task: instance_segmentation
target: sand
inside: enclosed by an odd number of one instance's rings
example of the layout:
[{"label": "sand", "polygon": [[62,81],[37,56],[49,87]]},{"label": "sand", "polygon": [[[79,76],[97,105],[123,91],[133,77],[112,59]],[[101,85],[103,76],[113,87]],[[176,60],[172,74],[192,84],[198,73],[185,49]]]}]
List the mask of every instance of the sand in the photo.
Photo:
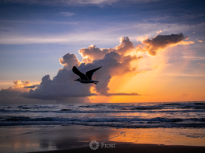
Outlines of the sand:
[{"label": "sand", "polygon": [[113,148],[101,148],[101,146],[99,146],[99,148],[95,150],[93,150],[88,146],[79,147],[70,149],[60,150],[49,151],[39,152],[35,152],[38,153],[68,153],[73,152],[77,153],[86,152],[91,152],[95,153],[97,152],[99,153],[103,152],[110,153],[108,152],[115,153],[130,153],[134,152],[139,153],[205,153],[205,147],[195,146],[191,146],[165,145],[147,144],[142,144],[124,143],[117,143],[119,142],[115,143],[115,147]]},{"label": "sand", "polygon": [[[117,128],[75,125],[71,126],[47,126],[23,126],[1,127],[0,138],[0,153],[7,153],[16,152],[14,153],[37,152],[51,153],[60,152],[116,152],[121,153],[132,152],[143,153],[150,152],[159,153],[157,152],[170,153],[174,152],[198,153],[202,152],[205,153],[205,144],[204,129],[194,129],[186,128],[188,129],[174,128],[141,128],[135,129]],[[96,150],[91,150],[88,144],[94,140],[97,140],[99,143],[99,148]],[[102,147],[102,143],[106,144],[110,144],[111,148]],[[204,146],[202,147],[196,147],[198,146]],[[116,145],[111,145],[114,143]]]}]

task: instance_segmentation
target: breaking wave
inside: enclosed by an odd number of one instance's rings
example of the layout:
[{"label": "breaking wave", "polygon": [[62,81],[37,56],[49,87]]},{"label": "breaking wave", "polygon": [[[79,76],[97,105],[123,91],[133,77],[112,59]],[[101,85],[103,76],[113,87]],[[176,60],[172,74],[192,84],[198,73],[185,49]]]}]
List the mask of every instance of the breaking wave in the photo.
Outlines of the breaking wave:
[{"label": "breaking wave", "polygon": [[156,128],[160,127],[169,128],[175,127],[184,128],[188,127],[199,128],[205,128],[205,102],[187,102],[181,103],[144,103],[102,104],[89,104],[85,105],[75,104],[71,105],[61,104],[33,105],[0,105],[0,126],[35,125],[74,125],[97,126],[119,127],[122,128]]}]

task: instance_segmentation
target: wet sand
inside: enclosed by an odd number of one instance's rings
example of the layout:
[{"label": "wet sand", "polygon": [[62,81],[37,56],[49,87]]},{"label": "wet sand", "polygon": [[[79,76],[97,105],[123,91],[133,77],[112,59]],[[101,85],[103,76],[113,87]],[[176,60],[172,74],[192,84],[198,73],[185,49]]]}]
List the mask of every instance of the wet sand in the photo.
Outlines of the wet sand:
[{"label": "wet sand", "polygon": [[96,152],[100,153],[104,152],[109,153],[109,152],[114,153],[134,153],[132,152],[141,153],[204,153],[205,151],[205,147],[195,146],[185,146],[169,145],[165,145],[147,144],[142,144],[124,143],[117,143],[119,142],[115,143],[115,148],[103,148],[99,147],[98,149],[94,150],[93,150],[89,147],[89,143],[87,146],[72,148],[73,149],[57,150],[51,151],[37,152],[34,153],[64,153],[73,152],[77,153],[86,152],[91,152],[95,153]]},{"label": "wet sand", "polygon": [[[136,129],[118,128],[103,127],[74,125],[70,126],[47,126],[21,126],[1,127],[0,132],[0,152],[4,153],[19,152],[17,153],[34,152],[45,152],[49,153],[62,152],[126,152],[138,152],[136,153],[145,152],[164,152],[162,153],[171,152],[187,152],[185,153],[194,152],[205,152],[205,129],[194,129],[186,128],[188,129],[172,128],[140,128]],[[95,150],[91,150],[89,146],[90,142],[96,140],[99,142],[99,148]],[[112,148],[106,147],[102,147],[102,143],[106,144],[110,144]]]}]

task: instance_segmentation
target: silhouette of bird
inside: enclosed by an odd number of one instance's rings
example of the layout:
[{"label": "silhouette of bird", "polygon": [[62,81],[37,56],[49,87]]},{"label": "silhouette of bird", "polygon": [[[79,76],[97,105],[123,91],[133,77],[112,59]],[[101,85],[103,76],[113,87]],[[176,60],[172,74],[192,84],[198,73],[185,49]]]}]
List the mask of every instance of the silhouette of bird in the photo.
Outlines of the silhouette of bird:
[{"label": "silhouette of bird", "polygon": [[82,83],[92,83],[96,84],[100,81],[96,81],[92,80],[92,76],[94,72],[101,68],[102,66],[95,69],[93,69],[89,71],[86,72],[86,74],[83,73],[78,70],[77,67],[73,66],[72,71],[80,77],[81,78],[79,78],[73,81],[78,81]]}]

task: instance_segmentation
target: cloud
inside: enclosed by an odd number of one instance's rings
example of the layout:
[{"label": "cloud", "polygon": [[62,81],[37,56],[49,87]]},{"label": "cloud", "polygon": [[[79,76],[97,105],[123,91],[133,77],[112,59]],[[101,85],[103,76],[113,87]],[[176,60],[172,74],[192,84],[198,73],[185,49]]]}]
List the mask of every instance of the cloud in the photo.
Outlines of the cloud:
[{"label": "cloud", "polygon": [[185,58],[189,60],[196,60],[194,61],[199,60],[205,60],[205,57],[201,56],[195,56],[191,55],[193,56],[188,55],[190,56],[186,55],[182,57]]},{"label": "cloud", "polygon": [[201,40],[199,40],[197,41],[202,43],[204,41]]},{"label": "cloud", "polygon": [[181,44],[182,45],[187,45],[195,43],[191,41],[183,41],[189,39],[186,37],[181,33],[179,34],[163,35],[158,35],[155,37],[151,39],[147,38],[142,39],[140,38],[136,40],[141,40],[142,44],[138,45],[137,48],[138,51],[148,52],[150,55],[154,56],[156,55],[158,51],[162,50],[169,46],[177,45]]},{"label": "cloud", "polygon": [[202,66],[200,67],[205,67],[205,64],[201,63],[196,63]]},{"label": "cloud", "polygon": [[98,48],[94,45],[92,45],[87,48],[83,48],[79,50],[79,52],[84,59],[84,62],[92,62],[94,60],[98,59],[102,59],[105,55],[106,54],[110,52],[110,49],[104,49],[104,48],[102,49]]},{"label": "cloud", "polygon": [[108,94],[103,94],[103,96],[140,96],[140,94],[136,93],[106,93]]},{"label": "cloud", "polygon": [[[120,44],[114,48],[105,49],[105,48],[102,49],[98,48],[94,45],[92,45],[87,48],[83,48],[79,50],[79,52],[83,58],[85,63],[90,62],[92,62],[94,60],[101,59],[107,54],[108,54],[107,57],[111,55],[113,59],[114,57],[113,56],[117,56],[119,57],[115,57],[116,60],[116,58],[120,58],[120,56],[119,54],[123,54],[123,55],[127,52],[132,51],[130,50],[134,49],[133,44],[128,37],[121,37],[120,40]],[[108,53],[112,52],[114,52],[110,55]],[[116,53],[118,54],[114,54],[115,53]]]},{"label": "cloud", "polygon": [[[0,0],[0,3],[24,3],[28,4],[32,5],[30,4],[46,5],[71,5],[73,6],[78,5],[82,6],[87,5],[101,5],[112,4],[119,1],[120,0],[42,0],[44,1],[40,0]],[[137,0],[140,1],[142,0]],[[149,1],[151,0],[146,0]]]},{"label": "cloud", "polygon": [[130,51],[134,48],[133,45],[133,44],[128,37],[122,37],[120,38],[120,42],[121,44],[117,46],[115,47],[117,48],[115,48],[118,53],[123,54],[124,54]]},{"label": "cloud", "polygon": [[[51,5],[55,5],[53,4],[58,5],[103,5],[108,4],[110,5],[117,2],[122,3],[123,3],[123,0],[42,0],[44,1],[40,0],[29,0],[31,1],[27,0],[0,0],[0,3],[21,3],[34,4]],[[126,3],[128,2],[131,3],[146,3],[162,1],[164,0],[127,0]]]},{"label": "cloud", "polygon": [[23,88],[34,88],[40,85],[33,85],[31,86],[27,86]]},{"label": "cloud", "polygon": [[30,81],[24,81],[16,80],[13,82],[13,86],[9,87],[10,88],[0,90],[0,104],[12,104],[14,103],[23,104],[35,102],[36,103],[41,102],[42,104],[42,101],[40,101],[32,100],[32,99],[28,101],[28,99],[23,97],[22,98],[22,94],[29,92],[29,90],[30,89],[24,88],[29,86],[33,84],[30,83]]},{"label": "cloud", "polygon": [[[203,17],[205,14],[201,14],[201,13],[199,14],[190,15],[184,14],[178,14],[178,16],[169,15],[165,15],[157,16],[149,18],[144,19],[143,21],[152,21],[156,22],[165,21],[171,21],[169,20],[175,21],[173,20],[177,21],[184,20],[189,20],[201,17]],[[194,31],[193,33],[195,33]]]},{"label": "cloud", "polygon": [[70,69],[74,66],[78,66],[80,63],[76,56],[73,54],[68,53],[64,55],[62,59],[61,57],[59,60],[60,64],[64,65],[64,68],[69,69]]},{"label": "cloud", "polygon": [[21,91],[17,90],[15,90],[11,87],[10,87],[6,89],[2,89],[0,92],[0,101],[1,105],[3,103],[10,103],[8,102],[13,101],[17,99],[17,97],[19,97],[21,93]]},{"label": "cloud", "polygon": [[[80,97],[97,96],[101,95],[106,96],[117,96],[122,95],[126,96],[133,95],[139,95],[136,93],[109,93],[108,85],[110,80],[113,76],[122,75],[131,73],[135,74],[135,68],[131,66],[131,62],[141,59],[143,57],[132,55],[126,55],[134,49],[133,44],[128,37],[121,37],[119,45],[113,48],[103,49],[97,48],[96,46],[92,45],[87,48],[83,48],[79,50],[79,52],[83,59],[80,63],[74,54],[67,53],[63,57],[59,59],[60,62],[64,67],[58,71],[58,73],[52,80],[49,75],[45,75],[42,80],[39,86],[35,89],[23,94],[24,97],[29,98],[51,100],[59,100],[64,99],[70,97]],[[82,84],[78,82],[73,81],[79,77],[71,71],[74,65],[78,66],[79,70],[84,73],[89,70],[95,68],[102,66],[103,67],[94,73],[93,80],[97,80],[100,82],[96,85],[92,84]],[[95,87],[95,93],[91,92],[91,87]]]},{"label": "cloud", "polygon": [[13,83],[14,84],[10,87],[6,89],[1,89],[4,90],[12,91],[23,92],[28,92],[29,90],[30,89],[25,89],[25,88],[33,86],[32,85],[30,81],[28,81],[14,80]]},{"label": "cloud", "polygon": [[32,85],[31,84],[30,81],[27,81],[15,80],[13,84],[13,88],[22,88],[28,86]]},{"label": "cloud", "polygon": [[159,34],[163,32],[162,31],[160,30],[155,33]]},{"label": "cloud", "polygon": [[[182,44],[185,38],[183,34],[173,34],[169,35],[159,35],[151,39],[147,38],[141,40],[142,44],[139,44],[144,47],[139,49],[139,45],[137,47],[134,47],[129,37],[124,37],[120,38],[120,43],[118,46],[111,48],[99,48],[94,45],[92,45],[86,48],[82,48],[78,51],[82,57],[81,63],[74,54],[68,53],[58,60],[64,66],[58,72],[56,76],[52,80],[49,75],[45,75],[42,79],[41,83],[37,86],[32,84],[28,81],[14,81],[14,85],[8,89],[1,91],[1,93],[8,92],[14,92],[18,90],[18,94],[25,98],[44,100],[51,100],[64,101],[71,102],[72,97],[78,98],[78,101],[83,102],[89,102],[88,96],[138,96],[141,94],[135,93],[120,93],[110,92],[109,85],[112,78],[117,77],[121,77],[125,75],[130,77],[140,73],[136,65],[131,64],[132,62],[136,62],[144,57],[137,54],[136,51],[145,51],[154,55],[161,49],[164,49],[169,46],[172,45]],[[72,68],[74,65],[77,66],[80,71],[84,73],[92,69],[102,66],[102,68],[95,72],[92,79],[100,82],[97,85],[91,84],[83,84],[79,82],[75,81],[79,76],[72,72]],[[36,88],[29,90],[28,88],[36,86]]]},{"label": "cloud", "polygon": [[15,20],[3,19],[5,20],[0,20],[1,23],[8,24],[12,24],[10,25],[18,23],[23,24],[35,24],[39,25],[43,24],[56,25],[73,25],[71,24],[76,25],[79,23],[75,22],[62,21],[58,21],[42,20],[17,20],[13,19]]},{"label": "cloud", "polygon": [[67,16],[73,16],[74,14],[75,13],[67,12],[59,12],[58,15]]},{"label": "cloud", "polygon": [[45,75],[42,79],[42,80],[39,86],[34,90],[30,90],[30,92],[28,93],[23,93],[22,96],[28,98],[40,99],[47,100],[60,100],[64,99],[68,97],[84,97],[93,95],[91,94],[89,89],[91,85],[85,86],[81,86],[75,82],[74,81],[75,76],[74,75],[71,71],[64,68],[65,69],[60,69],[57,75],[51,80],[49,75]]},{"label": "cloud", "polygon": [[[11,35],[7,34],[3,35],[4,34],[0,35],[0,44],[52,44],[75,44],[73,43],[77,44],[80,42],[86,44],[91,43],[89,42],[105,44],[110,44],[116,41],[116,37],[115,37],[112,35],[108,36],[111,38],[107,38],[107,32],[101,31],[96,31],[98,32],[92,31],[93,32],[89,31],[90,32],[78,33],[74,33],[58,35],[41,35],[37,36],[29,35]],[[97,35],[101,35],[101,37],[96,37]]]},{"label": "cloud", "polygon": [[[145,34],[150,33],[154,36],[156,32],[156,31],[161,30],[165,32],[173,33],[173,31],[184,31],[189,30],[194,28],[199,29],[203,28],[204,24],[199,24],[194,26],[188,25],[182,24],[184,25],[178,24],[171,24],[149,23],[134,23],[130,24],[116,25],[112,23],[108,23],[107,22],[106,27],[101,27],[100,24],[98,30],[86,31],[83,30],[76,33],[77,32],[74,33],[71,31],[67,33],[59,34],[42,34],[44,33],[38,34],[18,34],[19,30],[15,28],[15,29],[11,28],[10,30],[12,31],[16,31],[16,34],[10,33],[2,33],[0,36],[0,44],[69,44],[73,45],[74,44],[78,45],[79,43],[83,44],[87,46],[89,44],[111,45],[116,43],[116,39],[122,31],[126,30],[126,34],[128,34],[133,42],[135,37]],[[41,24],[47,24],[51,25],[56,24],[76,24],[75,27],[79,29],[79,26],[84,23],[78,22],[78,24],[73,22],[45,21],[34,21],[36,20],[28,21],[21,21],[11,20],[10,19],[8,27],[10,27],[9,25],[13,25],[17,22],[19,22],[27,24],[36,24],[34,23]],[[131,32],[134,30],[136,33]],[[2,22],[8,22],[4,20]]]}]

